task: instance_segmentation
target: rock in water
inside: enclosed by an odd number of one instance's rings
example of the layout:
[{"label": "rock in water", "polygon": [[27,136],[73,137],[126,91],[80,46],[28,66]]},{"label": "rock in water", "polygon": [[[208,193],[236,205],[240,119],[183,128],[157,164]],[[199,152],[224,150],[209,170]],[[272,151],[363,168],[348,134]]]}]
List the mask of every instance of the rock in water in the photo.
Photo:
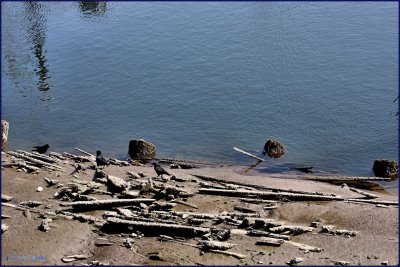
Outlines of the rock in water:
[{"label": "rock in water", "polygon": [[282,156],[285,152],[285,147],[279,141],[268,139],[264,146],[264,153],[266,153],[269,157],[278,158]]},{"label": "rock in water", "polygon": [[391,160],[384,159],[380,159],[374,161],[373,169],[375,174],[375,176],[379,177],[392,178],[398,178],[398,162]]},{"label": "rock in water", "polygon": [[7,149],[8,135],[9,127],[9,123],[7,121],[3,120],[1,120],[2,137],[2,147],[1,145],[2,151],[6,151]]},{"label": "rock in water", "polygon": [[140,140],[131,140],[129,143],[129,154],[132,159],[147,160],[153,159],[156,155],[156,149],[155,145],[142,139],[138,139]]}]

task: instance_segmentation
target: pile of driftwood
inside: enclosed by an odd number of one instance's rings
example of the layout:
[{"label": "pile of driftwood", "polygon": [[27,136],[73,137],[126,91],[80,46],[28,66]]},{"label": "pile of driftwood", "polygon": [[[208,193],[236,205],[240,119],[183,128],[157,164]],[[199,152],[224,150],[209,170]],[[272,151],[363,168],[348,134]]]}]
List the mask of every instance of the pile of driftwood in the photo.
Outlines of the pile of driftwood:
[{"label": "pile of driftwood", "polygon": [[[97,169],[94,165],[95,159],[93,155],[79,149],[85,156],[61,153],[50,152],[49,156],[24,151],[6,152],[14,157],[12,165],[29,172],[43,168],[49,171],[64,171],[65,164],[70,164],[78,171],[95,168],[95,178],[90,177],[86,180],[71,179],[69,183],[63,184],[56,180],[44,178],[47,185],[57,189],[53,202],[58,203],[58,208],[52,210],[50,206],[36,201],[25,201],[17,204],[5,203],[14,200],[9,196],[2,195],[2,205],[23,211],[26,218],[32,213],[39,213],[43,218],[37,229],[46,232],[51,232],[52,218],[60,216],[69,219],[97,225],[102,235],[115,234],[128,234],[132,238],[142,236],[155,236],[162,242],[172,242],[197,248],[203,253],[217,253],[243,260],[247,255],[232,251],[238,245],[229,241],[232,235],[246,235],[253,239],[256,246],[280,246],[285,243],[296,247],[307,252],[319,252],[324,249],[291,241],[292,236],[313,232],[330,235],[353,237],[359,233],[343,229],[336,229],[331,225],[323,225],[319,222],[310,222],[309,226],[292,224],[268,218],[268,211],[279,208],[281,202],[296,201],[344,201],[366,203],[377,205],[398,205],[398,203],[374,200],[375,195],[349,187],[345,187],[359,194],[360,198],[347,199],[339,195],[316,192],[309,192],[286,189],[279,189],[228,181],[214,177],[192,174],[192,178],[171,176],[156,177],[143,172],[138,174],[128,170],[123,178],[107,174],[106,169]],[[243,204],[234,206],[230,211],[218,213],[200,212],[198,206],[189,199],[198,194],[240,199]],[[63,263],[89,258],[90,256],[73,255],[63,258]],[[114,165],[127,166],[136,163],[114,160]],[[131,249],[132,245],[128,237],[122,245]],[[95,246],[109,246],[113,242],[97,242]],[[98,211],[96,216],[86,214],[87,211]],[[249,208],[247,203],[258,204],[257,208]],[[2,233],[8,230],[8,225],[2,225]],[[88,266],[101,263],[92,261]],[[177,205],[181,206],[180,211],[176,210]],[[152,254],[149,258],[158,257]]]}]

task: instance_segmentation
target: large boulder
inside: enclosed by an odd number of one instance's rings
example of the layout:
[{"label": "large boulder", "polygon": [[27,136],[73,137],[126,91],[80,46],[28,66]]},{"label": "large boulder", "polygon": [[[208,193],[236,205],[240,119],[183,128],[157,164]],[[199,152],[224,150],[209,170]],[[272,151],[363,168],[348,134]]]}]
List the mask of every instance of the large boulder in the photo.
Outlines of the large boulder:
[{"label": "large boulder", "polygon": [[131,140],[129,143],[129,150],[128,152],[131,158],[135,160],[148,160],[153,159],[156,155],[156,149],[155,145],[149,142],[142,139],[138,139],[140,140]]},{"label": "large boulder", "polygon": [[266,154],[270,157],[277,158],[281,157],[285,152],[285,147],[279,141],[268,139],[264,146],[264,154]]},{"label": "large boulder", "polygon": [[375,174],[375,176],[379,177],[392,178],[398,178],[398,162],[391,160],[383,159],[379,159],[374,161],[373,169]]},{"label": "large boulder", "polygon": [[2,151],[6,151],[7,149],[8,135],[9,127],[9,123],[7,121],[3,120],[1,120],[2,137],[2,143],[1,147]]}]

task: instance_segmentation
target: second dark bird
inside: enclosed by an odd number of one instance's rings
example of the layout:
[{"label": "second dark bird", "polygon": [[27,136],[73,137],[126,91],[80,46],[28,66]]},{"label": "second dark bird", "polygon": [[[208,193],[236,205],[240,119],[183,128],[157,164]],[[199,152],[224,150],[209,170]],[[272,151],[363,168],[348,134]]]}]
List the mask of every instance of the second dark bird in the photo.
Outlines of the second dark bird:
[{"label": "second dark bird", "polygon": [[102,151],[97,150],[99,151],[96,151],[96,162],[97,166],[106,166],[110,164],[108,160],[104,158],[101,152]]},{"label": "second dark bird", "polygon": [[32,151],[35,151],[41,154],[47,153],[46,152],[50,146],[47,144],[46,144],[42,146],[35,146],[33,150],[32,148]]},{"label": "second dark bird", "polygon": [[157,173],[157,177],[159,177],[159,176],[164,174],[168,175],[172,175],[169,173],[156,162],[153,162],[152,164],[154,167],[155,172]]}]

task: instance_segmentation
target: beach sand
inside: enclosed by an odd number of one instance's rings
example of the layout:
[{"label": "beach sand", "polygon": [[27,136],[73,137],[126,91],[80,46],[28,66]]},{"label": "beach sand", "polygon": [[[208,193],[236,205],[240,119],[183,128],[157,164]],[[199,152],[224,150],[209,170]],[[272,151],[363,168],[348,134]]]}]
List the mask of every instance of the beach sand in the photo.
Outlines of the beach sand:
[{"label": "beach sand", "polygon": [[[42,221],[40,214],[31,212],[31,220],[24,216],[23,211],[2,205],[2,215],[7,215],[12,217],[1,221],[10,227],[2,235],[2,265],[76,265],[89,264],[95,260],[112,265],[285,265],[294,257],[303,258],[299,265],[334,265],[340,263],[354,265],[399,265],[398,206],[379,207],[373,204],[352,203],[344,201],[279,201],[276,209],[264,210],[265,203],[255,204],[242,202],[238,197],[199,194],[200,183],[205,182],[191,174],[215,177],[228,181],[279,189],[334,194],[346,198],[359,198],[363,196],[344,187],[327,183],[297,179],[296,174],[275,174],[245,175],[241,173],[246,167],[237,166],[233,167],[203,167],[191,169],[169,169],[167,165],[163,165],[169,172],[182,180],[178,181],[169,180],[164,183],[180,187],[195,194],[187,199],[187,203],[197,205],[197,209],[178,203],[172,210],[179,211],[190,211],[198,213],[211,213],[220,215],[224,212],[236,212],[234,206],[246,207],[259,213],[261,218],[269,218],[288,225],[308,226],[313,222],[318,221],[322,224],[311,232],[291,236],[291,241],[321,248],[320,252],[303,251],[287,241],[278,247],[254,245],[262,237],[250,236],[243,234],[247,229],[224,223],[206,222],[201,227],[216,227],[242,230],[232,234],[226,242],[236,244],[229,251],[246,255],[243,260],[231,256],[202,251],[198,248],[182,243],[159,241],[156,236],[133,237],[123,233],[109,234],[99,234],[99,226],[61,217],[48,216],[53,219],[49,233],[37,229]],[[52,195],[59,190],[54,186],[48,187],[43,178],[56,179],[63,184],[67,184],[73,179],[92,182],[95,170],[88,167],[93,163],[82,163],[86,170],[72,176],[74,169],[71,159],[58,163],[66,172],[41,170],[37,173],[26,173],[10,167],[2,167],[2,193],[15,198],[8,203],[15,204],[30,200],[44,202],[39,208],[48,211],[54,211],[61,208]],[[112,165],[105,168],[106,173],[129,181],[126,171],[148,173],[150,178],[156,176],[152,166],[118,166]],[[336,229],[345,229],[358,232],[356,236],[350,237],[320,233],[323,225],[334,225]],[[367,191],[378,196],[377,200],[398,201],[398,196],[389,193]],[[60,259],[77,254],[89,255],[89,258],[64,264]],[[13,159],[8,155],[2,154],[2,166],[7,166]],[[182,242],[195,245],[201,237],[184,239]],[[114,245],[97,247],[95,242],[105,242],[105,238]],[[92,211],[85,213],[101,218],[104,211]],[[132,249],[126,248],[123,244],[127,237],[132,241]],[[98,199],[112,199],[109,195],[90,194]],[[150,253],[158,253],[158,257],[150,257]],[[40,186],[45,189],[41,192],[35,190]],[[104,184],[101,189],[108,190]]]}]

